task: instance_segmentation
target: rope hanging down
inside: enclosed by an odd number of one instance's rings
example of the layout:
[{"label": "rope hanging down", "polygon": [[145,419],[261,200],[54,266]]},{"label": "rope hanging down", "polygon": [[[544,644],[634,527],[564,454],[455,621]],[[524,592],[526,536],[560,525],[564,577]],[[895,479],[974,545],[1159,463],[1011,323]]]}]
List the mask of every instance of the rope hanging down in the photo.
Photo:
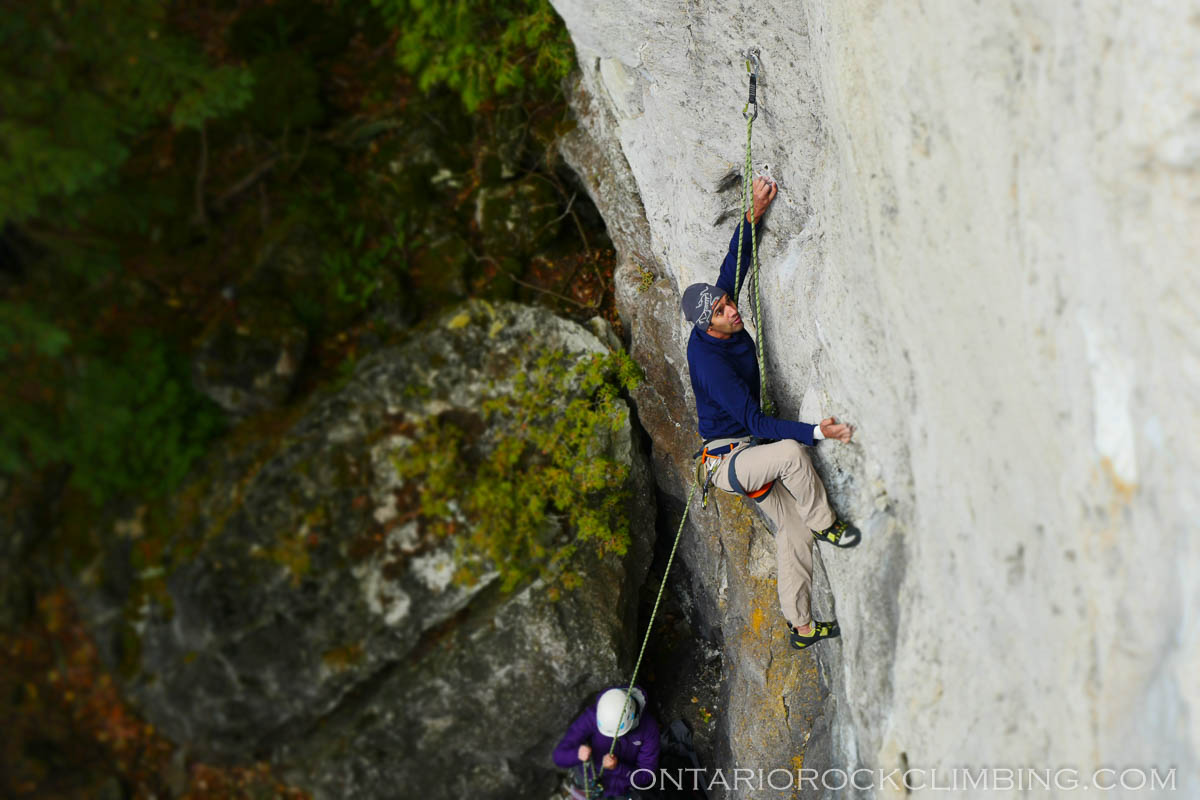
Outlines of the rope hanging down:
[{"label": "rope hanging down", "polygon": [[[753,220],[752,205],[749,201],[752,181],[751,140],[753,122],[757,115],[756,87],[759,64],[759,48],[752,48],[745,53],[747,69],[750,74],[749,98],[743,113],[747,120],[746,160],[743,187],[741,217],[739,225],[737,264],[735,274],[735,289],[739,285],[742,254],[742,227],[746,222],[746,213],[749,206]],[[663,575],[626,693],[626,697],[619,720],[623,720],[628,710],[636,680],[648,643],[678,545],[698,486],[694,482],[691,487]],[[758,329],[758,340],[757,353],[760,376],[760,394],[764,411],[771,414],[770,400],[766,392],[765,368],[763,352],[763,337],[765,332],[762,323],[758,276],[758,265],[754,225],[751,224],[752,285],[754,294],[755,318]],[[598,783],[604,772],[603,763],[593,779]],[[608,755],[612,755],[615,749],[617,737],[613,736]],[[584,775],[587,784],[589,771],[585,764]],[[753,113],[747,113],[752,105]]]},{"label": "rope hanging down", "polygon": [[599,780],[599,774],[593,771],[591,762],[589,757],[589,760],[583,762],[582,771],[584,787],[584,793],[588,800],[597,800],[603,794],[603,788]]},{"label": "rope hanging down", "polygon": [[[763,411],[768,415],[773,414],[773,405],[767,391],[764,351],[765,326],[762,319],[759,283],[759,267],[757,255],[753,205],[751,197],[753,176],[751,139],[753,123],[758,114],[756,95],[757,77],[760,64],[758,48],[751,48],[744,53],[747,70],[750,74],[749,85],[749,97],[742,114],[747,119],[747,130],[741,213],[738,232],[738,249],[734,283],[735,289],[734,304],[738,304],[737,292],[740,287],[740,274],[742,262],[743,244],[742,233],[748,209],[751,216],[750,232],[752,261],[750,279],[752,287],[754,304],[754,315],[757,337],[757,357],[760,379],[760,400]],[[748,113],[752,106],[754,113]]]},{"label": "rope hanging down", "polygon": [[[686,502],[663,576],[647,626],[639,654],[635,664],[621,714],[618,718],[618,725],[623,721],[627,712],[636,680],[653,627],[653,623],[663,595],[671,567],[697,487],[693,484]],[[608,754],[612,755],[615,749],[617,737],[614,735]],[[604,771],[603,764],[596,776],[597,782]]]}]

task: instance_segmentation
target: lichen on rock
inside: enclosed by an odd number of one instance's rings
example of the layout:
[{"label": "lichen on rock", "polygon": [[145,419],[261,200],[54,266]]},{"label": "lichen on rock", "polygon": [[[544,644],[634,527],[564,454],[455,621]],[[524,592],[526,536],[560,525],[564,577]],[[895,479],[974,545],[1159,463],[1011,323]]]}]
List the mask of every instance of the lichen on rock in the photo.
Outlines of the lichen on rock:
[{"label": "lichen on rock", "polygon": [[[143,713],[162,730],[213,758],[270,757],[299,784],[339,796],[386,796],[398,784],[425,798],[457,796],[429,765],[443,758],[478,767],[505,760],[510,767],[481,783],[477,796],[507,796],[518,786],[551,781],[548,733],[566,723],[581,689],[616,679],[634,612],[632,591],[647,567],[654,515],[648,479],[613,366],[623,363],[584,328],[536,307],[469,302],[410,332],[400,344],[370,354],[338,390],[320,394],[256,438],[240,429],[185,489],[143,520],[119,520],[121,530],[146,529],[135,545],[154,562],[159,590],[147,594],[137,573],[109,570],[100,582],[79,587],[96,628],[111,642],[125,634],[133,668],[126,687]],[[477,485],[483,476],[503,487],[504,474],[475,470],[507,447],[520,455],[507,467],[547,501],[535,521],[551,530],[514,532],[503,504],[489,521],[478,504],[497,490]],[[444,496],[426,497],[437,458],[453,477]],[[457,430],[450,450],[430,445],[430,430]],[[547,477],[572,465],[554,458],[553,445],[570,454],[577,474]],[[500,743],[489,735],[517,718],[524,722]],[[509,536],[494,549],[476,532],[487,524],[488,535]],[[500,552],[515,542],[526,548],[519,560]],[[586,530],[601,519],[613,529]]]}]

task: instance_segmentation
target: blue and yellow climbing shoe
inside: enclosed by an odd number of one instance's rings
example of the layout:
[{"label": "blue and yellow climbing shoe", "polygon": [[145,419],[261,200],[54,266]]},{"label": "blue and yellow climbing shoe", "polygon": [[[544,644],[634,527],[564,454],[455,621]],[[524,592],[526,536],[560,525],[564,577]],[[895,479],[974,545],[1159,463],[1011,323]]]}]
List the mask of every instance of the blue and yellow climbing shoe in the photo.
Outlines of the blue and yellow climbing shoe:
[{"label": "blue and yellow climbing shoe", "polygon": [[850,548],[855,546],[861,541],[861,533],[856,527],[844,521],[839,519],[823,531],[813,531],[812,533],[818,540],[828,542],[839,548]]},{"label": "blue and yellow climbing shoe", "polygon": [[800,634],[797,629],[788,623],[788,628],[790,632],[790,645],[796,649],[803,649],[823,639],[832,638],[840,636],[840,628],[836,620],[826,622],[811,620],[812,632],[807,635]]}]

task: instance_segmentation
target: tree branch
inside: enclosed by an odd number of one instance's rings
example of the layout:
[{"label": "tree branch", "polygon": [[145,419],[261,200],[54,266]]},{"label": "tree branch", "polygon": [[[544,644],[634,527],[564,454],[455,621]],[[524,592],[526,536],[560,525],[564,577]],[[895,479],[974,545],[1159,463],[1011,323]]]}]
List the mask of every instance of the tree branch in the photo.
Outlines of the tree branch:
[{"label": "tree branch", "polygon": [[256,167],[247,175],[227,190],[215,201],[214,206],[219,210],[223,209],[231,199],[251,186],[270,170],[280,160],[281,156],[277,154],[272,156]]},{"label": "tree branch", "polygon": [[489,256],[476,254],[473,249],[467,248],[470,255],[478,262],[489,262],[495,266],[497,270],[505,274],[518,284],[535,291],[550,295],[583,309],[594,310],[597,306],[584,304],[579,301],[549,289],[526,282],[509,270],[504,268],[497,260]]},{"label": "tree branch", "polygon": [[206,126],[202,123],[199,129],[201,140],[200,162],[194,188],[195,208],[191,222],[198,227],[207,228],[208,222],[204,197],[204,192],[207,174],[208,160],[208,150],[206,130]]}]

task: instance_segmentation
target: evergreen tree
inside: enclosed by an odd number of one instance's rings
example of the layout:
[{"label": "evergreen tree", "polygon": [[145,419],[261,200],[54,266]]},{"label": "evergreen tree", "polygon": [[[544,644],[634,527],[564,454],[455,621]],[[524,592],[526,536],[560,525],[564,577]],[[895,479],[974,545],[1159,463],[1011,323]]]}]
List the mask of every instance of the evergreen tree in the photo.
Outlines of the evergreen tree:
[{"label": "evergreen tree", "polygon": [[164,0],[57,0],[53,2],[7,3],[0,19],[0,191],[0,227],[10,223],[20,224],[36,217],[62,225],[78,222],[88,208],[88,194],[114,180],[134,141],[149,128],[167,120],[177,127],[199,128],[207,120],[237,110],[250,99],[252,79],[248,70],[233,66],[212,66],[194,41],[167,32]]}]

